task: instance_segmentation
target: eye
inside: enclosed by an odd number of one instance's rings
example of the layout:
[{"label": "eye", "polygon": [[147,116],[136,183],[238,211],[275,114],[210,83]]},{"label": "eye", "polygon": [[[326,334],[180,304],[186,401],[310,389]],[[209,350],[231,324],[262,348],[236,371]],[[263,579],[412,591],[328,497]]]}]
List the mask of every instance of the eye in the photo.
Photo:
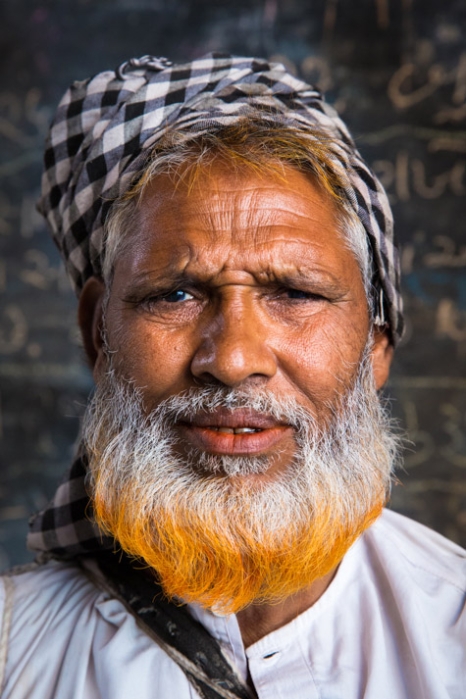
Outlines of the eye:
[{"label": "eye", "polygon": [[194,296],[188,292],[182,289],[180,289],[171,292],[165,295],[159,297],[159,300],[164,302],[171,303],[175,303],[193,300]]},{"label": "eye", "polygon": [[325,298],[318,294],[301,290],[299,289],[287,288],[285,291],[285,295],[292,300],[312,300],[316,301],[323,300]]},{"label": "eye", "polygon": [[288,297],[289,298],[294,300],[295,299],[305,299],[309,298],[309,294],[301,290],[295,289],[287,289],[286,293]]}]

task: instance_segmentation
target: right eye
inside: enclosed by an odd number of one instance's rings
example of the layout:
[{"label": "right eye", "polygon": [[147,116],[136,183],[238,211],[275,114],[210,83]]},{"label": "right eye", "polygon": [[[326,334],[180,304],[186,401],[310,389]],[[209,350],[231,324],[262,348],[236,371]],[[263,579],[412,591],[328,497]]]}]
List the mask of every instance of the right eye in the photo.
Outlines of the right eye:
[{"label": "right eye", "polygon": [[153,303],[159,301],[170,303],[176,303],[195,299],[194,298],[193,295],[183,289],[179,289],[158,297],[151,300]]}]

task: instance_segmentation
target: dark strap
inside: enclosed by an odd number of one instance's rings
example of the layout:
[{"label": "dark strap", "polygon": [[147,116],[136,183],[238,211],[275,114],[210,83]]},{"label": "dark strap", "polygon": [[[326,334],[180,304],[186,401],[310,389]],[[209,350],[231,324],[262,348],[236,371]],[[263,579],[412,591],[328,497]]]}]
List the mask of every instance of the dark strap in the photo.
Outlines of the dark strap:
[{"label": "dark strap", "polygon": [[99,556],[98,563],[101,570],[127,608],[137,617],[140,626],[150,635],[156,638],[183,670],[192,684],[203,699],[253,699],[254,695],[244,684],[225,658],[218,643],[199,622],[192,617],[185,605],[178,605],[167,600],[160,586],[154,578],[144,570],[137,570],[126,556],[118,558],[110,553]]}]

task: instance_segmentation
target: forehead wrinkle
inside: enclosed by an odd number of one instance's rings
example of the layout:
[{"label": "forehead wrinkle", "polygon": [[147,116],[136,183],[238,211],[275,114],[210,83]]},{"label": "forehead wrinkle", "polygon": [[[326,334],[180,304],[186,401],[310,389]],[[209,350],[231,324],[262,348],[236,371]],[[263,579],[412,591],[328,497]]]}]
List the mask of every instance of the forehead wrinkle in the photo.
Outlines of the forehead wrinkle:
[{"label": "forehead wrinkle", "polygon": [[[172,185],[163,178],[156,195],[142,200],[139,213],[143,223],[149,223],[150,219],[162,215],[168,233],[177,236],[182,235],[183,230],[202,233],[213,239],[220,233],[229,233],[230,240],[234,233],[246,229],[251,232],[271,226],[278,218],[277,225],[302,227],[319,218],[323,213],[337,221],[337,215],[334,204],[325,197],[316,200],[315,193],[302,191],[296,196],[291,184],[264,180],[258,184],[255,178],[232,176],[223,172],[219,177],[209,176],[207,180],[202,180],[194,190],[189,190],[182,187],[174,189]],[[241,187],[237,186],[240,179]],[[281,205],[284,198],[285,205]],[[267,238],[268,231],[264,231]]]},{"label": "forehead wrinkle", "polygon": [[[190,227],[196,227],[196,218],[200,224],[200,229],[214,239],[218,233],[229,233],[231,237],[236,231],[247,230],[252,233],[263,228],[269,228],[276,222],[277,226],[290,227],[303,225],[303,221],[311,220],[319,215],[319,209],[328,207],[319,207],[312,201],[312,207],[305,206],[289,192],[284,192],[283,188],[273,189],[269,186],[258,188],[253,186],[239,191],[235,188],[219,189],[219,182],[217,188],[208,198],[201,197],[199,200],[191,195],[186,195],[185,202],[187,208],[181,207],[181,216],[183,221],[187,221]],[[286,195],[290,206],[281,206],[277,201],[277,194]],[[285,225],[285,218],[289,219]]]},{"label": "forehead wrinkle", "polygon": [[[147,259],[151,268],[142,271],[137,276],[141,278],[159,276],[169,278],[176,276],[194,276],[202,281],[208,281],[220,273],[238,268],[259,280],[292,278],[306,280],[315,275],[338,279],[337,275],[332,273],[329,267],[331,260],[328,256],[328,251],[323,259],[319,253],[323,243],[316,240],[312,241],[302,238],[300,232],[285,224],[277,225],[278,230],[274,230],[274,225],[268,224],[263,226],[257,225],[248,229],[248,239],[235,239],[234,230],[230,229],[229,239],[225,242],[225,231],[210,230],[209,239],[201,242],[184,239],[169,239],[160,247],[160,239],[156,241],[158,247],[155,268],[151,254]],[[284,233],[289,230],[296,233],[296,237],[292,239]],[[276,246],[280,247],[280,256],[276,255]],[[147,255],[143,254],[140,260],[144,261]],[[223,239],[219,240],[219,232]],[[337,237],[342,239],[341,233]]]},{"label": "forehead wrinkle", "polygon": [[[149,199],[147,208],[142,204],[140,212],[144,228],[149,232],[157,220],[162,227],[153,239],[154,245],[146,238],[145,251],[156,250],[162,266],[154,265],[160,274],[195,276],[200,279],[207,279],[226,271],[235,271],[236,267],[244,272],[262,279],[290,276],[307,279],[310,275],[337,277],[330,270],[333,254],[327,260],[320,252],[321,246],[328,255],[321,226],[329,228],[328,234],[344,243],[344,236],[334,222],[337,217],[335,209],[326,199],[298,187],[297,191],[276,183],[242,180],[240,188],[236,178],[231,180],[222,174],[218,179],[209,179],[206,187],[188,191],[170,190],[165,186],[160,199],[160,191]],[[293,262],[304,259],[308,261],[299,272]],[[316,237],[308,236],[308,232],[316,229]],[[280,258],[276,253],[280,247]]]},{"label": "forehead wrinkle", "polygon": [[307,262],[300,262],[288,261],[282,256],[277,260],[266,248],[251,259],[242,260],[245,250],[238,250],[237,255],[231,256],[231,249],[227,254],[227,260],[223,254],[220,259],[214,257],[211,253],[211,245],[201,249],[196,246],[182,245],[183,254],[173,256],[162,268],[147,270],[140,275],[141,279],[154,277],[188,279],[205,283],[209,283],[221,277],[222,273],[237,270],[244,273],[245,277],[249,276],[259,284],[265,284],[273,282],[292,282],[309,281],[316,278],[327,283],[341,286],[340,276],[332,272],[328,267],[317,260]]}]

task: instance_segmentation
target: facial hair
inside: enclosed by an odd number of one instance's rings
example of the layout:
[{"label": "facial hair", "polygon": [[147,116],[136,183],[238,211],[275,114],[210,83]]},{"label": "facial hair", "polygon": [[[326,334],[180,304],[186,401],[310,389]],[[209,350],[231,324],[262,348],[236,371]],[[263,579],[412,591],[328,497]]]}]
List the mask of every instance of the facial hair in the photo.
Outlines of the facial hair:
[{"label": "facial hair", "polygon": [[[276,602],[296,593],[333,570],[356,539],[378,517],[388,497],[398,441],[375,389],[370,359],[367,351],[352,386],[329,407],[331,417],[320,424],[315,417],[294,399],[279,400],[267,390],[242,390],[207,386],[165,399],[147,416],[144,411],[141,392],[116,374],[109,360],[109,370],[97,388],[84,418],[83,437],[89,459],[89,487],[96,521],[103,531],[112,534],[125,552],[149,565],[156,573],[167,595],[226,613],[235,613],[253,602]],[[294,458],[286,469],[270,478],[251,478],[247,476],[266,476],[273,457],[213,455],[192,449],[185,457],[176,452],[177,435],[174,427],[179,420],[192,420],[197,413],[213,413],[217,408],[230,409],[248,408],[294,426],[296,446]]]}]

